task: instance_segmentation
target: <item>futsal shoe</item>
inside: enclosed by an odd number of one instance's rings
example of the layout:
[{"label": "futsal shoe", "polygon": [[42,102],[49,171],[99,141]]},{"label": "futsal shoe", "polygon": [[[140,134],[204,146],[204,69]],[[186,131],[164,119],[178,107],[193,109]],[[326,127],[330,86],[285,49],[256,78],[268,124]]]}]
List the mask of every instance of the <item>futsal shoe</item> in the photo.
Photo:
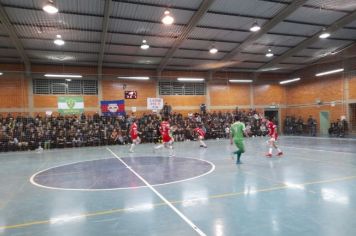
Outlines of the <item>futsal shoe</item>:
[{"label": "futsal shoe", "polygon": [[267,158],[271,158],[273,156],[271,155],[273,154],[269,153],[265,155]]},{"label": "futsal shoe", "polygon": [[280,152],[276,155],[280,157],[283,155],[283,152]]}]

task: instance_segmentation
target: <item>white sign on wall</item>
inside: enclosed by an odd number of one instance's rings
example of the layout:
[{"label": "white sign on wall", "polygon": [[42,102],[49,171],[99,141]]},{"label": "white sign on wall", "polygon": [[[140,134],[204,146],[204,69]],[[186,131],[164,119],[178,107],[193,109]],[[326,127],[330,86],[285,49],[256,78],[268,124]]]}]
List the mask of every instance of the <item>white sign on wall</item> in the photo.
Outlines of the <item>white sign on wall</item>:
[{"label": "white sign on wall", "polygon": [[163,108],[163,99],[161,98],[147,98],[147,109],[150,110],[159,110]]}]

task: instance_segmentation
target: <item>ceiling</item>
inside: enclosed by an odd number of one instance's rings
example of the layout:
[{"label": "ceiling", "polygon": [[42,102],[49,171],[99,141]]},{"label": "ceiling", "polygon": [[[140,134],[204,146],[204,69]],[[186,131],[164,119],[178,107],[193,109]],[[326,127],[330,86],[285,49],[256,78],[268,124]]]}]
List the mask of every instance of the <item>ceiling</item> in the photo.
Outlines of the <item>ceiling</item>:
[{"label": "ceiling", "polygon": [[[59,0],[53,1],[60,11],[52,16],[41,9],[47,0],[0,0],[0,63],[56,64],[61,65],[87,65],[101,67],[150,68],[161,71],[171,69],[194,70],[269,71],[292,72],[316,62],[330,53],[343,50],[356,42],[356,0],[348,0],[206,0]],[[161,17],[168,8],[175,19],[174,25],[167,26],[161,23]],[[53,41],[59,33],[66,42],[64,46],[56,46]],[[318,37],[323,29],[333,32],[329,38],[323,40]],[[249,30],[255,21],[262,27],[260,31],[254,33]],[[143,39],[147,40],[150,47],[147,51],[140,48]],[[220,51],[215,54],[210,54],[208,49],[214,45]],[[269,58],[265,56],[269,48],[275,55]]]}]

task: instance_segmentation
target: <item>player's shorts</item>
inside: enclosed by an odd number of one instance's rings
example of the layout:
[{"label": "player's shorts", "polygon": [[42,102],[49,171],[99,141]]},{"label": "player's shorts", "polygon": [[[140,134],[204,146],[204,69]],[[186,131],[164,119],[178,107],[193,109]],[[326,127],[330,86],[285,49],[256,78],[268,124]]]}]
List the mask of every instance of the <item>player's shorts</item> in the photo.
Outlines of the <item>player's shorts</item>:
[{"label": "player's shorts", "polygon": [[198,136],[198,139],[202,140],[203,138],[204,140],[204,136]]},{"label": "player's shorts", "polygon": [[244,153],[245,152],[244,141],[242,140],[234,140],[235,146],[242,152],[240,153]]},{"label": "player's shorts", "polygon": [[136,140],[138,137],[138,135],[131,135],[131,137],[132,141]]},{"label": "player's shorts", "polygon": [[164,135],[163,137],[162,135],[162,141],[163,143],[167,143],[173,140],[173,138],[172,137],[168,135]]},{"label": "player's shorts", "polygon": [[140,137],[139,139],[139,135],[138,137],[137,135],[135,139],[132,138],[132,142],[137,144],[141,142]]}]

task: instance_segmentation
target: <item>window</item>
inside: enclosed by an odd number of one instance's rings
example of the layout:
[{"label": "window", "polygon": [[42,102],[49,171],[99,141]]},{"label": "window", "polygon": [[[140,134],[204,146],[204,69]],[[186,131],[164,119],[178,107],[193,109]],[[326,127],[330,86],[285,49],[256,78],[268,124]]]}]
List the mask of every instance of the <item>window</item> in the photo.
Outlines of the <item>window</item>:
[{"label": "window", "polygon": [[34,94],[49,94],[51,93],[50,84],[50,80],[44,79],[40,79],[42,80],[34,80],[33,89]]},{"label": "window", "polygon": [[184,83],[185,82],[180,82],[160,81],[158,84],[159,91],[159,95],[205,95],[205,83],[192,83],[188,82]]},{"label": "window", "polygon": [[75,94],[94,95],[98,95],[98,84],[97,80],[72,80],[68,81],[64,79],[33,79],[33,93],[36,94]]},{"label": "window", "polygon": [[66,91],[67,85],[65,80],[53,80],[51,84],[51,88],[52,94],[66,94]]},{"label": "window", "polygon": [[159,94],[162,95],[172,95],[172,87],[171,82],[159,82]]}]

